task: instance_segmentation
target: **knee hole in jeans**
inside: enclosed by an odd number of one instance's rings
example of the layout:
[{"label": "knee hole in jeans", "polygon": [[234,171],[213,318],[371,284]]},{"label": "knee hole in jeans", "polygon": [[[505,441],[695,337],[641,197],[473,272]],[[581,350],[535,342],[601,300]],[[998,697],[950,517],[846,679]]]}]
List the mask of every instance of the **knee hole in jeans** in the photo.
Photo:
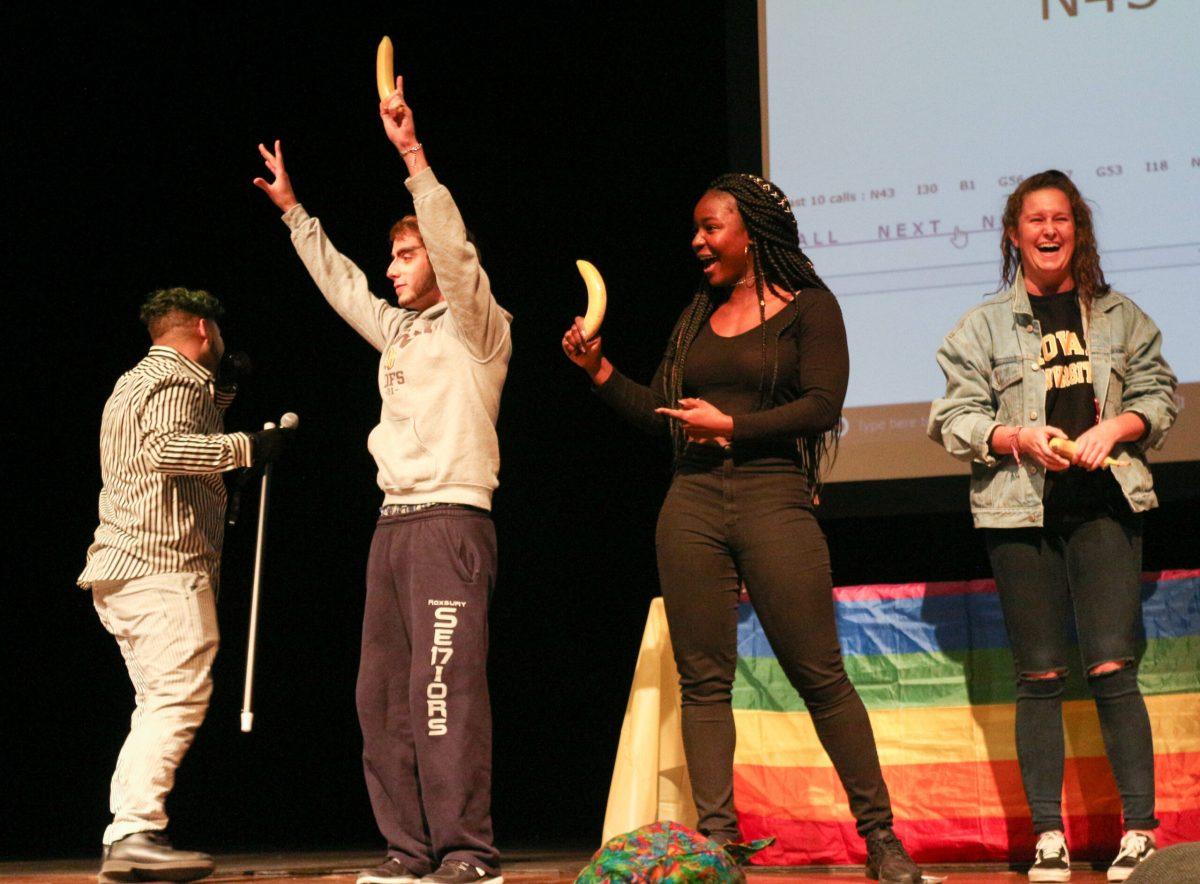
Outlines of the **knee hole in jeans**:
[{"label": "knee hole in jeans", "polygon": [[1091,667],[1086,671],[1089,678],[1111,674],[1127,667],[1133,661],[1129,658],[1123,658],[1101,662]]},{"label": "knee hole in jeans", "polygon": [[1019,680],[1040,681],[1046,681],[1065,678],[1066,672],[1066,668],[1060,668],[1051,670],[1032,672],[1021,672],[1018,676]]},{"label": "knee hole in jeans", "polygon": [[1066,681],[1066,669],[1060,669],[1042,672],[1022,672],[1018,674],[1017,691],[1018,698],[1053,698],[1061,696],[1064,692]]},{"label": "knee hole in jeans", "polygon": [[1113,668],[1107,668],[1107,664],[1101,664],[1088,670],[1087,679],[1089,690],[1098,703],[1113,701],[1140,693],[1138,682],[1137,666],[1130,660],[1108,662],[1120,664]]}]

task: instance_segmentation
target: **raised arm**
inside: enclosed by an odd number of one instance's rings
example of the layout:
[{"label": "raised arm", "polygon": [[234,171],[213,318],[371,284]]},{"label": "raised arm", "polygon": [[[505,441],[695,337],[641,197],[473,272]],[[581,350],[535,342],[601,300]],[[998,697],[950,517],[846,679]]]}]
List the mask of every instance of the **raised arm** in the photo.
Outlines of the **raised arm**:
[{"label": "raised arm", "polygon": [[481,267],[475,247],[468,241],[466,229],[459,210],[446,187],[438,182],[429,164],[423,147],[416,137],[412,111],[405,98],[402,77],[397,77],[395,94],[379,104],[379,114],[389,141],[396,147],[408,170],[406,185],[412,194],[422,240],[460,339],[477,359],[487,360],[510,346],[509,317],[493,297],[488,277]]},{"label": "raised arm", "polygon": [[284,213],[299,205],[290,181],[284,162],[281,141],[275,140],[273,153],[260,142],[258,149],[268,170],[273,177],[272,181],[268,182],[262,177],[255,177],[252,183],[265,192],[274,204]]},{"label": "raised arm", "polygon": [[285,165],[280,141],[275,140],[273,152],[260,143],[258,149],[266,167],[274,179],[269,182],[260,177],[253,180],[253,184],[264,192],[283,213],[283,221],[290,228],[293,245],[317,286],[335,311],[377,350],[382,351],[393,333],[400,311],[372,294],[364,274],[356,264],[336,249],[325,233],[319,219],[310,216],[297,200]]},{"label": "raised arm", "polygon": [[396,90],[390,97],[379,104],[379,113],[388,140],[396,147],[408,170],[409,178],[430,167],[423,148],[417,139],[412,111],[405,99],[402,76],[396,78]]}]

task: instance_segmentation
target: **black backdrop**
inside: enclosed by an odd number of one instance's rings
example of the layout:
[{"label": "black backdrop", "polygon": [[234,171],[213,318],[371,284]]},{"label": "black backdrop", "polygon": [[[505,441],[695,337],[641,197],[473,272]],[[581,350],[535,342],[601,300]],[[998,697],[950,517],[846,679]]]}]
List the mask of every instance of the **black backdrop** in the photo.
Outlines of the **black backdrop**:
[{"label": "black backdrop", "polygon": [[[145,13],[111,9],[6,11],[6,265],[7,388],[18,404],[4,423],[9,520],[6,535],[0,855],[10,858],[92,853],[106,821],[107,781],[127,725],[132,696],[116,646],[96,621],[88,595],[72,587],[95,524],[100,410],[113,382],[147,347],[135,311],[147,291],[170,284],[208,288],[227,303],[226,343],[250,351],[259,370],[227,417],[230,429],[250,429],[291,409],[302,415],[302,431],[279,469],[271,504],[253,735],[238,733],[255,511],[252,494],[227,542],[220,610],[223,639],[210,715],[181,769],[170,807],[177,841],[211,850],[366,847],[378,845],[360,773],[353,694],[365,558],[378,498],[365,439],[378,414],[374,352],[331,313],[296,259],[276,210],[249,181],[262,170],[254,145],[280,137],[299,197],[384,292],[388,224],[409,208],[401,164],[378,126],[372,64],[378,37],[389,32],[426,153],[477,234],[499,301],[514,314],[515,350],[501,412],[502,485],[494,500],[502,566],[492,619],[496,829],[501,845],[591,845],[598,838],[611,764],[647,604],[656,592],[652,526],[668,479],[666,449],[611,419],[557,348],[560,334],[585,301],[574,258],[592,259],[610,285],[605,351],[631,376],[647,378],[698,274],[688,248],[691,206],[709,179],[729,168],[753,170],[758,150],[753,2],[534,4],[329,7],[320,15],[296,4],[239,12],[179,4]],[[986,564],[957,487],[953,512],[932,512],[921,486],[876,485],[857,515],[826,519],[837,583],[986,576]],[[1179,499],[1152,517],[1146,567],[1194,565],[1195,506]]]}]

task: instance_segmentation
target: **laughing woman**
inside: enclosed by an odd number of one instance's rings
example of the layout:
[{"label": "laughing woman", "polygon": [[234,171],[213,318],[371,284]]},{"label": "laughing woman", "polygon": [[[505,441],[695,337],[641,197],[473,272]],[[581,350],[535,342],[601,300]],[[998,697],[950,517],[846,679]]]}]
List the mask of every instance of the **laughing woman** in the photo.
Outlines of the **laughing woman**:
[{"label": "laughing woman", "polygon": [[[1104,743],[1121,795],[1125,833],[1107,879],[1120,882],[1154,850],[1155,807],[1153,750],[1148,714],[1136,679],[1142,630],[1140,592],[1142,513],[1158,504],[1143,451],[1160,445],[1175,416],[1175,378],[1161,354],[1161,334],[1151,319],[1125,296],[1110,289],[1101,271],[1090,210],[1070,178],[1051,169],[1025,180],[1008,199],[1003,218],[1003,293],[968,312],[946,338],[936,357],[947,379],[946,396],[932,404],[929,435],[972,466],[971,506],[976,526],[983,529],[1017,671],[1016,736],[1018,758],[1037,843],[1030,881],[1067,881],[1071,873],[1061,811],[1064,759],[1062,697],[1071,656],[1068,634],[1073,622],[1088,686],[1096,704]],[[1054,439],[1076,440],[1073,454],[1051,447]],[[1127,464],[1110,470],[1102,467],[1111,454]]]},{"label": "laughing woman", "polygon": [[722,844],[740,839],[731,785],[735,735],[730,696],[735,670],[739,581],[745,582],[756,613],[785,673],[808,707],[818,735],[847,791],[859,834],[867,840],[867,876],[898,884],[915,884],[921,873],[892,831],[891,808],[865,706],[844,672],[835,623],[828,549],[812,510],[825,453],[836,439],[848,377],[846,337],[839,306],[800,249],[796,221],[786,197],[768,180],[736,173],[718,178],[695,206],[692,248],[702,267],[703,281],[673,330],[663,359],[649,387],[625,378],[602,355],[599,337],[585,342],[578,320],[561,339],[565,355],[588,373],[600,396],[630,422],[673,438],[676,470],[659,518],[656,538],[660,579],[681,687],[684,743],[701,832]]}]

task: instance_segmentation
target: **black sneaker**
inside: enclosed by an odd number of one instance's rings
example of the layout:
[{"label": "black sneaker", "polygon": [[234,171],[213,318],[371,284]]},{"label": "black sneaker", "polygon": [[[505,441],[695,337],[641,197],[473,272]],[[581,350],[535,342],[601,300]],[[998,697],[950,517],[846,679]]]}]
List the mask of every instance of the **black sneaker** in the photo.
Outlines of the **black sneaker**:
[{"label": "black sneaker", "polygon": [[121,882],[136,881],[190,881],[210,875],[215,867],[212,857],[199,852],[174,849],[164,832],[158,831],[147,831],[129,835],[104,848],[100,873],[102,879]]},{"label": "black sneaker", "polygon": [[436,871],[421,878],[420,881],[429,884],[503,884],[503,875],[491,875],[483,869],[463,861],[453,860],[445,860]]},{"label": "black sneaker", "polygon": [[389,856],[382,864],[373,869],[361,871],[356,879],[356,884],[414,884],[421,879],[417,876],[413,875],[401,861]]},{"label": "black sneaker", "polygon": [[1107,872],[1107,880],[1111,882],[1125,881],[1132,873],[1137,865],[1155,853],[1155,844],[1152,838],[1139,832],[1126,832],[1121,841],[1118,854]]},{"label": "black sneaker", "polygon": [[1038,839],[1035,851],[1035,859],[1027,874],[1030,882],[1065,882],[1070,880],[1070,858],[1063,833],[1059,831],[1049,831],[1041,834]]},{"label": "black sneaker", "polygon": [[887,884],[920,884],[922,877],[921,870],[911,858],[890,827],[872,830],[866,837],[867,852],[866,875],[869,879],[878,880]]}]

